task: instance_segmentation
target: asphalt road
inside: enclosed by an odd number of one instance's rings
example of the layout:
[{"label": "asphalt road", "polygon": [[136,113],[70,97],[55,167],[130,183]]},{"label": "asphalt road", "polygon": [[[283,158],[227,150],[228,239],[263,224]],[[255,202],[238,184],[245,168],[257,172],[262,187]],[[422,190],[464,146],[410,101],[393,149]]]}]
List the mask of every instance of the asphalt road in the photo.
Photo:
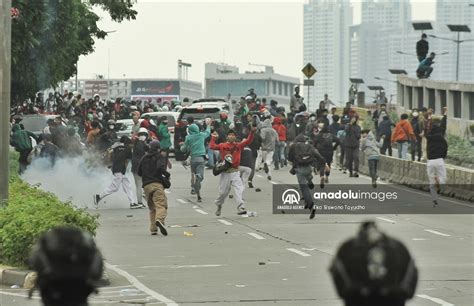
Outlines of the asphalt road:
[{"label": "asphalt road", "polygon": [[[97,242],[105,256],[112,284],[91,299],[91,304],[112,305],[237,305],[344,305],[335,292],[327,267],[341,242],[354,235],[363,220],[372,219],[386,232],[404,242],[414,257],[420,273],[416,297],[406,305],[444,305],[473,305],[474,269],[473,214],[450,214],[318,215],[311,221],[307,215],[272,214],[272,184],[296,184],[296,177],[289,174],[287,168],[274,172],[272,182],[268,181],[262,172],[254,178],[254,185],[263,190],[246,189],[245,194],[248,209],[257,212],[257,217],[244,217],[236,215],[236,206],[233,199],[226,200],[221,217],[214,216],[218,179],[207,169],[202,193],[203,203],[196,203],[195,196],[190,194],[189,174],[180,164],[175,164],[172,173],[172,188],[168,191],[169,215],[167,221],[169,237],[150,236],[148,232],[148,210],[129,210],[124,192],[99,207],[100,221]],[[26,300],[24,289],[0,288],[0,305],[40,305],[38,300]],[[414,205],[432,207],[429,194],[399,186],[389,187],[411,195]],[[371,183],[367,177],[353,178],[333,170],[331,184],[359,184]],[[473,204],[443,197],[439,202],[441,208],[448,211],[452,208],[471,209]]]}]

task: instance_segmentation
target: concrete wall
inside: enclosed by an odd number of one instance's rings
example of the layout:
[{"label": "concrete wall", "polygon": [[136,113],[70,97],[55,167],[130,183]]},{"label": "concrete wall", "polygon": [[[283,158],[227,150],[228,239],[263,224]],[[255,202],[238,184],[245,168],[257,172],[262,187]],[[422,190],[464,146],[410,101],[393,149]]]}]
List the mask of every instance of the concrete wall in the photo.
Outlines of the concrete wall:
[{"label": "concrete wall", "polygon": [[[404,185],[423,190],[428,191],[428,184],[427,167],[425,163],[415,162],[400,159],[388,156],[381,156],[378,165],[378,177],[386,181]],[[447,183],[442,189],[442,194],[460,199],[470,201],[474,201],[474,170],[470,170],[466,168],[454,167],[446,165],[447,177]],[[363,152],[360,152],[360,172],[369,175],[368,164]]]},{"label": "concrete wall", "polygon": [[469,127],[474,124],[474,83],[447,82],[439,81],[414,79],[404,75],[399,75],[398,78],[397,110],[399,113],[408,112],[412,109],[424,107],[434,109],[436,115],[442,115],[442,109],[445,105],[448,109],[448,134],[454,135],[469,139],[474,136]]}]

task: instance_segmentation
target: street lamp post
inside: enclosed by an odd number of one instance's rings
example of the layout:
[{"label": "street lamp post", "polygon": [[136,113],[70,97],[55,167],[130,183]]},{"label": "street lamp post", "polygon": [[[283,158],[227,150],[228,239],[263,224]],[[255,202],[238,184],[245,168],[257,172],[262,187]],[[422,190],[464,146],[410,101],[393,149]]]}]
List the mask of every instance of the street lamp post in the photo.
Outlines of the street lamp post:
[{"label": "street lamp post", "polygon": [[457,39],[446,38],[444,37],[440,37],[436,35],[428,35],[431,37],[438,39],[451,41],[456,43],[457,45],[456,50],[457,48],[456,63],[456,81],[460,80],[459,79],[459,72],[460,50],[460,44],[464,42],[473,41],[474,41],[474,39],[462,40],[461,41],[460,36],[461,32],[471,32],[470,28],[466,25],[447,25],[451,32],[456,32],[457,34]]}]

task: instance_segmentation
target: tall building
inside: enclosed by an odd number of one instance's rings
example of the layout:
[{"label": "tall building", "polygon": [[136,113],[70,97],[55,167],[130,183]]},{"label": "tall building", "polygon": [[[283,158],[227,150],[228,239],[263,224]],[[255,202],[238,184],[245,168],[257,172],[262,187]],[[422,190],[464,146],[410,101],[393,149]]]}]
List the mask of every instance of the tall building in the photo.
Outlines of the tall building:
[{"label": "tall building", "polygon": [[350,62],[349,29],[352,24],[352,7],[349,0],[310,0],[304,6],[304,40],[303,57],[304,61],[303,65],[310,62],[318,70],[317,74],[313,77],[315,81],[315,86],[310,88],[310,93],[308,98],[306,87],[302,92],[305,97],[305,102],[309,102],[311,111],[315,109],[320,101],[326,93],[333,102],[341,104],[348,100],[349,79]]},{"label": "tall building", "polygon": [[395,101],[394,96],[397,90],[394,76],[389,73],[388,69],[398,69],[405,68],[408,64],[416,65],[416,58],[414,54],[414,43],[408,53],[413,53],[412,57],[404,56],[397,52],[404,52],[405,47],[414,39],[410,23],[411,19],[411,6],[409,0],[401,0],[397,1],[387,0],[368,0],[361,3],[361,24],[350,27],[350,76],[356,78],[363,78],[366,85],[359,88],[359,90],[366,91],[366,103],[370,101],[376,93],[368,92],[367,85],[380,85],[384,87],[386,91],[387,99]]},{"label": "tall building", "polygon": [[[436,19],[439,29],[435,34],[445,38],[457,39],[457,33],[450,32],[446,25],[450,24],[457,25],[468,25],[472,32],[470,33],[461,33],[460,39],[474,39],[474,7],[469,6],[469,4],[474,4],[473,0],[438,0],[436,7]],[[449,52],[449,53],[437,59],[433,69],[438,72],[435,77],[441,80],[455,80],[456,76],[456,43],[438,39],[430,38],[430,46],[432,50],[439,54]],[[474,82],[474,41],[461,43],[460,48],[459,81],[464,82]]]}]

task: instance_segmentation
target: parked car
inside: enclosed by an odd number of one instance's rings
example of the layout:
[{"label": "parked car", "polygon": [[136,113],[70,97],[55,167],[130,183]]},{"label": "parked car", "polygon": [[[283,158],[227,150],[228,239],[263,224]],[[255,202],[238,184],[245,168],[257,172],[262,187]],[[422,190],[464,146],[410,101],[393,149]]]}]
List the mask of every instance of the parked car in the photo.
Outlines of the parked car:
[{"label": "parked car", "polygon": [[[195,122],[202,125],[204,121],[204,119],[209,117],[215,120],[219,118],[220,113],[224,111],[228,112],[228,118],[233,122],[233,115],[227,102],[221,99],[201,99],[193,101],[192,105],[185,107],[180,111],[175,130],[174,137],[174,147],[179,149],[179,143],[184,141],[187,134],[186,130],[187,126],[187,119],[192,116]],[[181,161],[186,158],[185,154],[180,152],[179,150],[176,150],[175,155],[176,160]]]}]

